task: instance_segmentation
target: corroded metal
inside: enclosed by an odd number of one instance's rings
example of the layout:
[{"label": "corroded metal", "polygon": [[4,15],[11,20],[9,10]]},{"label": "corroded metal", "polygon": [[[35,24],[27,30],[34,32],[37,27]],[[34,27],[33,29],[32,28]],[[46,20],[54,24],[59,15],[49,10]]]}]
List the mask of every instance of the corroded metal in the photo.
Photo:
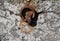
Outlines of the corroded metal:
[{"label": "corroded metal", "polygon": [[[28,17],[30,17],[31,12],[33,12],[33,17],[35,15],[35,10],[33,6],[31,3],[29,3],[31,0],[23,0],[26,1],[28,4],[25,5],[21,8],[20,16],[22,20],[20,21],[19,25],[21,29],[21,32],[30,33],[33,30],[34,27],[31,26],[31,25],[29,25],[29,22],[25,22],[28,20],[30,21],[31,19],[29,20]],[[28,17],[25,18],[23,17],[22,12],[26,8],[30,9],[31,11],[30,12],[29,11],[27,11],[28,12]],[[27,18],[27,20],[26,19]],[[27,9],[26,10],[27,10]],[[27,14],[27,13],[26,14]],[[25,15],[26,16],[26,15]],[[26,20],[26,21],[25,21]],[[24,29],[25,28],[25,29]],[[28,29],[27,29],[28,28]]]}]

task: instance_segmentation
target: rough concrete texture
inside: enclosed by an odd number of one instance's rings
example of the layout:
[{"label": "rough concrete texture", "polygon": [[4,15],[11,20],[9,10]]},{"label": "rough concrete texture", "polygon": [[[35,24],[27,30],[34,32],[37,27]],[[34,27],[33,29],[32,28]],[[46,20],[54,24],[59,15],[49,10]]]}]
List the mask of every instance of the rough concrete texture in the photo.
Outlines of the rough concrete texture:
[{"label": "rough concrete texture", "polygon": [[36,3],[33,5],[37,5],[36,11],[38,12],[44,10],[42,11],[46,11],[46,12],[39,15],[38,18],[38,19],[36,27],[34,27],[34,31],[29,34],[25,34],[21,33],[20,29],[18,29],[19,27],[17,23],[22,19],[17,15],[20,13],[20,9],[22,5],[23,7],[24,3],[22,1],[16,0],[18,1],[14,0],[0,0],[0,41],[60,41],[60,0],[44,0],[40,1],[42,0],[36,0],[32,2]]}]

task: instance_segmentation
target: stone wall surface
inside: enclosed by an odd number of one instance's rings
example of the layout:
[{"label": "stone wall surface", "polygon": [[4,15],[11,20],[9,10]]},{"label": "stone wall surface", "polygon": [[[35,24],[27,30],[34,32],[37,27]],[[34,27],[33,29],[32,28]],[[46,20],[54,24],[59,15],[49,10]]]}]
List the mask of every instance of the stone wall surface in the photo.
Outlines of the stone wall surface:
[{"label": "stone wall surface", "polygon": [[0,41],[60,41],[60,0],[34,0],[32,1],[36,4],[33,4],[37,6],[36,9],[37,12],[42,11],[46,11],[44,13],[40,14],[39,14],[36,27],[34,27],[34,31],[33,32],[29,34],[25,34],[21,33],[21,32],[17,23],[21,20],[20,16],[17,15],[20,13],[21,6],[25,5],[24,4],[23,1],[19,0],[0,0]]}]

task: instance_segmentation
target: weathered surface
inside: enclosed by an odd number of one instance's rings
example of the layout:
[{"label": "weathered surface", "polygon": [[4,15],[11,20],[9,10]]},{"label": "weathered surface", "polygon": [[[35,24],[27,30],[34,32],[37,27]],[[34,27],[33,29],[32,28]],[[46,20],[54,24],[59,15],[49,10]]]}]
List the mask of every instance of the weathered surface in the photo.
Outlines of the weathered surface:
[{"label": "weathered surface", "polygon": [[36,1],[32,0],[34,1],[35,4],[33,4],[37,6],[36,9],[37,12],[44,10],[42,11],[48,11],[44,13],[43,13],[38,16],[38,19],[36,27],[34,27],[34,31],[33,32],[29,34],[25,34],[21,33],[20,29],[18,29],[19,27],[17,23],[22,19],[16,14],[19,14],[20,13],[20,9],[22,5],[24,5],[23,1],[21,1],[17,0],[19,1],[14,0],[16,1],[12,0],[0,0],[0,41],[60,41],[60,1],[58,0],[53,1],[55,0],[48,0],[50,1],[46,0],[42,0],[44,1],[38,0],[34,0]]}]

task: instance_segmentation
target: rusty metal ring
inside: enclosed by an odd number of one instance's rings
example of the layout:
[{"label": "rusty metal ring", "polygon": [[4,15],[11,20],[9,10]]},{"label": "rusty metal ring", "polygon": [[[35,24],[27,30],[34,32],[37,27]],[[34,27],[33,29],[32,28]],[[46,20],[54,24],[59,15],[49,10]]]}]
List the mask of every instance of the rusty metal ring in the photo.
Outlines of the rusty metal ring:
[{"label": "rusty metal ring", "polygon": [[32,9],[30,10],[34,12],[35,15],[35,10],[33,6],[26,5],[22,7],[20,11],[20,16],[23,20],[22,13],[23,9],[27,8]]}]

